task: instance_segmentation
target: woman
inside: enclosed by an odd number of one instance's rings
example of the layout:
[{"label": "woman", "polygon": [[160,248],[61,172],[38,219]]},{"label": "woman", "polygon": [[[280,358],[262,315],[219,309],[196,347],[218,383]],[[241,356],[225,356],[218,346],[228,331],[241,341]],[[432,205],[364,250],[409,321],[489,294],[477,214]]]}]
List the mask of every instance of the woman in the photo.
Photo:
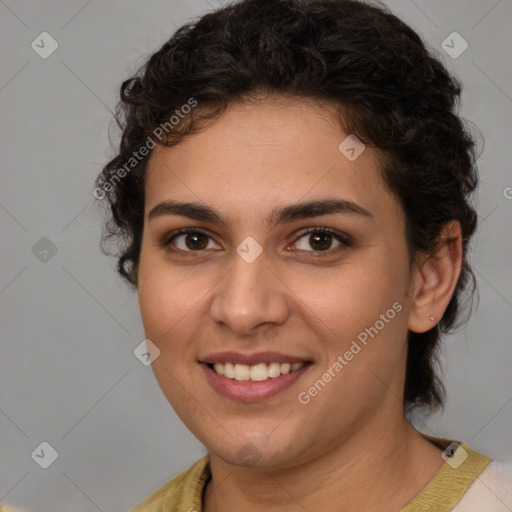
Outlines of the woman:
[{"label": "woman", "polygon": [[121,89],[120,122],[124,132],[118,154],[104,168],[96,183],[95,196],[107,197],[111,212],[107,235],[121,238],[118,271],[137,289],[150,362],[163,393],[188,428],[205,446],[209,454],[135,507],[134,512],[259,510],[318,511],[511,510],[512,473],[462,442],[429,437],[412,428],[405,413],[421,407],[433,410],[443,404],[443,388],[435,372],[435,356],[441,334],[453,327],[460,314],[461,293],[473,280],[467,256],[477,217],[469,201],[478,183],[472,139],[455,110],[461,86],[427,50],[417,34],[387,10],[357,1],[323,0],[246,0],[224,7],[180,28]]}]

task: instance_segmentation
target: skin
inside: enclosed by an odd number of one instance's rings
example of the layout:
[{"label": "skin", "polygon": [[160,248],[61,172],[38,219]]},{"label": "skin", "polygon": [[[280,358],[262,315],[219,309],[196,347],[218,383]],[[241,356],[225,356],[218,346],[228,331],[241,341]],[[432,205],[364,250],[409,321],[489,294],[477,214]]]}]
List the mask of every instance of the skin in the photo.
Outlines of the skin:
[{"label": "skin", "polygon": [[[223,115],[201,132],[185,138],[177,146],[154,149],[147,168],[145,221],[138,277],[138,294],[145,334],[162,351],[152,366],[163,393],[190,431],[206,446],[211,458],[212,479],[206,489],[203,507],[206,512],[255,511],[266,505],[277,511],[336,511],[342,503],[344,512],[397,511],[415,497],[442,466],[441,450],[424,438],[405,421],[402,402],[408,330],[424,332],[437,323],[449,303],[461,269],[461,227],[454,220],[441,232],[441,250],[433,257],[418,255],[418,264],[410,265],[406,244],[404,212],[381,178],[377,154],[370,146],[352,163],[337,148],[346,137],[332,111],[313,101],[272,97],[258,101],[233,103]],[[207,354],[223,351],[256,352],[268,350],[291,354],[313,361],[308,371],[289,388],[275,396],[257,403],[239,403],[220,395],[210,387],[197,361]],[[353,201],[373,214],[373,219],[338,213],[293,221],[270,229],[264,220],[272,209],[301,201],[336,197]],[[306,406],[298,401],[298,394],[309,389],[365,329],[373,325],[397,301],[403,308]],[[167,199],[200,202],[218,210],[226,225],[171,215],[147,218],[153,206]],[[333,237],[328,251],[321,251],[304,231],[309,228],[330,228],[353,237],[353,246],[344,246]],[[186,234],[174,239],[175,253],[159,244],[164,237],[184,227],[198,228],[212,238],[201,239],[201,253]],[[237,246],[250,235],[264,250],[250,265],[236,253]],[[237,453],[250,442],[258,458],[257,465],[244,462]]]}]

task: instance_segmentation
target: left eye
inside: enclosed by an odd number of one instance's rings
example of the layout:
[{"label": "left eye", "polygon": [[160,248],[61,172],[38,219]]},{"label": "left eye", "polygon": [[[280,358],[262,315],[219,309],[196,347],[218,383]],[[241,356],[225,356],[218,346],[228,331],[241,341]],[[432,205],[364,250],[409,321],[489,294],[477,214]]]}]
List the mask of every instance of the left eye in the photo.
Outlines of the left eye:
[{"label": "left eye", "polygon": [[[344,246],[350,246],[351,242],[349,238],[335,231],[325,228],[315,228],[301,234],[298,238],[292,245],[297,246],[302,239],[306,240],[305,244],[309,244],[313,251],[303,247],[297,247],[299,250],[314,253],[331,252],[335,252]],[[209,240],[214,241],[209,235],[202,231],[192,228],[186,228],[177,232],[163,241],[162,245],[169,248],[174,251],[191,252],[200,252],[205,249],[208,249]],[[175,242],[182,237],[184,242],[181,247]],[[338,246],[333,249],[331,247],[333,240],[338,242]]]},{"label": "left eye", "polygon": [[296,246],[301,239],[305,239],[307,244],[313,247],[314,251],[308,251],[308,249],[299,247],[299,250],[303,250],[316,253],[330,251],[333,239],[338,242],[338,246],[331,250],[330,252],[335,252],[344,246],[350,246],[351,244],[350,240],[342,234],[332,230],[324,228],[315,228],[302,234],[294,244]]}]

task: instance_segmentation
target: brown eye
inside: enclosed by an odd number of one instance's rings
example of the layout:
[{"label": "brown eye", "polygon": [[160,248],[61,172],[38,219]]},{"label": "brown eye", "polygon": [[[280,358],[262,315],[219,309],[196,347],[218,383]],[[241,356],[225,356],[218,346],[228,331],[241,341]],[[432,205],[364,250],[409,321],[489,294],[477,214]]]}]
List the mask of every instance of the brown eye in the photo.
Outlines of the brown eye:
[{"label": "brown eye", "polygon": [[323,233],[314,233],[309,236],[309,242],[314,249],[321,251],[329,249],[332,243],[333,236],[331,234]]},{"label": "brown eye", "polygon": [[192,250],[203,249],[207,246],[207,237],[200,233],[194,233],[192,234],[185,234],[185,244],[188,248]]},{"label": "brown eye", "polygon": [[208,247],[209,240],[212,240],[210,236],[203,232],[192,228],[186,228],[175,233],[171,236],[166,238],[161,244],[172,250],[187,252],[200,252]]},{"label": "brown eye", "polygon": [[[340,233],[334,231],[326,228],[316,228],[303,233],[294,244],[295,247],[301,251],[316,253],[327,252],[330,254],[344,248],[346,246],[352,246],[351,241]],[[300,239],[304,239],[304,242],[299,243]],[[333,249],[332,247],[333,243],[337,244]],[[310,250],[312,247],[313,251]]]}]

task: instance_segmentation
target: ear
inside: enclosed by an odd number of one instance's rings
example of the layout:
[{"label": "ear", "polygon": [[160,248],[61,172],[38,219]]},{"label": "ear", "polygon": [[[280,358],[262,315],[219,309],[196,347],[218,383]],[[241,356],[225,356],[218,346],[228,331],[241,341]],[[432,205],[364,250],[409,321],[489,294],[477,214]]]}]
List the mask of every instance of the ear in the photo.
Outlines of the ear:
[{"label": "ear", "polygon": [[414,268],[412,296],[412,305],[408,325],[409,330],[418,333],[426,332],[435,326],[442,317],[449,303],[454,291],[460,274],[462,262],[462,236],[459,221],[452,220],[444,225],[438,236],[438,251],[433,255],[424,255]]}]

